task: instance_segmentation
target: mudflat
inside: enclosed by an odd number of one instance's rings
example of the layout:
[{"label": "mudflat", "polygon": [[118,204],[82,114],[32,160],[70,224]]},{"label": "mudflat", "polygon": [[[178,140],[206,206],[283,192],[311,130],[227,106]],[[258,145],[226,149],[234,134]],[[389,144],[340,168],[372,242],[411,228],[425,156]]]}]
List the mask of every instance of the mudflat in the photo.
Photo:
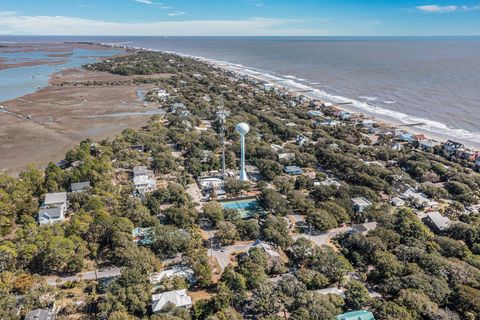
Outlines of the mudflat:
[{"label": "mudflat", "polygon": [[[132,77],[118,75],[102,72],[88,71],[82,68],[65,70],[52,76],[49,86],[34,93],[2,103],[3,108],[0,112],[0,169],[12,175],[17,174],[30,163],[43,167],[49,163],[62,160],[66,152],[85,138],[101,139],[117,134],[127,128],[138,128],[146,124],[151,115],[159,111],[160,104],[152,103],[146,105],[138,93],[157,87],[153,84],[135,84]],[[167,77],[172,76],[159,74],[150,77]]]}]

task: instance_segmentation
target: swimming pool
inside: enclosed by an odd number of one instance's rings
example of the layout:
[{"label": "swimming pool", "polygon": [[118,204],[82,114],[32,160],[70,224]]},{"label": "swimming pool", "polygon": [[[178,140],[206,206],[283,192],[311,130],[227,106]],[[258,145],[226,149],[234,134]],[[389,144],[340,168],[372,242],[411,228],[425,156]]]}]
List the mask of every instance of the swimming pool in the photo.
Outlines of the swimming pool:
[{"label": "swimming pool", "polygon": [[257,199],[255,198],[252,198],[248,199],[236,200],[221,202],[222,207],[225,209],[234,209],[239,211],[241,218],[248,218],[254,215],[255,214],[260,214],[262,213],[262,209],[259,204]]}]

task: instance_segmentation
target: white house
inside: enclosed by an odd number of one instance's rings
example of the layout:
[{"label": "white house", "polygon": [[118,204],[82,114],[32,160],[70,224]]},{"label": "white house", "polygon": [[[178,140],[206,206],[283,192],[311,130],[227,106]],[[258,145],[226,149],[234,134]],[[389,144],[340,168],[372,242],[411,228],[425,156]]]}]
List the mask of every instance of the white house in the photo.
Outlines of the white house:
[{"label": "white house", "polygon": [[152,312],[156,313],[161,311],[166,305],[170,303],[178,307],[183,307],[188,308],[192,306],[192,301],[190,295],[189,297],[185,288],[180,290],[170,291],[152,295]]},{"label": "white house", "polygon": [[166,279],[176,277],[180,277],[184,278],[190,282],[194,282],[195,278],[195,274],[193,270],[189,267],[185,265],[176,265],[169,269],[163,270],[157,273],[155,273],[150,277],[150,281],[152,284],[156,284],[160,283],[163,279]]},{"label": "white house", "polygon": [[67,193],[65,192],[61,192],[57,193],[50,193],[46,194],[44,202],[41,208],[45,209],[52,208],[59,208],[62,216],[66,216],[65,215],[67,211]]},{"label": "white house", "polygon": [[51,208],[40,208],[38,214],[38,220],[40,225],[50,224],[63,221],[65,220],[65,215],[61,208],[59,207],[53,207]]},{"label": "white house", "polygon": [[447,229],[451,224],[451,222],[449,218],[444,216],[438,212],[429,212],[423,220],[426,225],[436,232],[440,232]]},{"label": "white house", "polygon": [[397,207],[403,206],[405,205],[405,201],[402,199],[398,197],[393,197],[395,198],[392,198],[390,202],[391,202],[391,204]]},{"label": "white house", "polygon": [[143,194],[155,191],[156,189],[156,181],[148,176],[144,175],[139,175],[141,176],[135,176],[134,179],[134,183],[135,189],[139,192]]},{"label": "white house", "polygon": [[359,197],[351,199],[353,205],[353,209],[357,212],[359,212],[361,213],[370,206],[373,204],[363,197]]}]

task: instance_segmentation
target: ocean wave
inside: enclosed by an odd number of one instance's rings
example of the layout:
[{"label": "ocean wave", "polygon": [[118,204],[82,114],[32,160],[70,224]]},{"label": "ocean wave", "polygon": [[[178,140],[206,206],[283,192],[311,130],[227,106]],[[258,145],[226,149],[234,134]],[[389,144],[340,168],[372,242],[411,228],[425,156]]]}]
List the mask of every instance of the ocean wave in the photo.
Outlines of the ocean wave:
[{"label": "ocean wave", "polygon": [[378,100],[378,97],[362,96],[358,96],[359,99],[370,101],[372,102]]},{"label": "ocean wave", "polygon": [[[336,104],[347,103],[356,110],[375,116],[375,115],[385,117],[407,125],[422,124],[414,127],[444,137],[451,139],[463,140],[465,142],[470,142],[474,145],[479,145],[480,132],[475,132],[464,129],[451,127],[438,121],[426,119],[389,109],[379,107],[370,103],[328,93],[324,91],[296,81],[283,76],[283,77],[270,74],[260,69],[247,67],[241,65],[213,59],[208,59],[203,57],[185,54],[178,52],[147,49],[149,50],[176,54],[180,56],[192,58],[202,61],[211,63],[215,66],[220,67],[249,76],[253,76],[261,79],[265,81],[281,81],[281,84],[276,84],[288,88],[305,91],[304,95],[317,99]],[[397,101],[387,101],[382,102],[386,104],[393,104]],[[376,97],[367,97],[371,99]],[[313,85],[316,83],[309,83]]]},{"label": "ocean wave", "polygon": [[388,100],[386,101],[381,101],[385,104],[394,104],[397,102],[393,100]]}]

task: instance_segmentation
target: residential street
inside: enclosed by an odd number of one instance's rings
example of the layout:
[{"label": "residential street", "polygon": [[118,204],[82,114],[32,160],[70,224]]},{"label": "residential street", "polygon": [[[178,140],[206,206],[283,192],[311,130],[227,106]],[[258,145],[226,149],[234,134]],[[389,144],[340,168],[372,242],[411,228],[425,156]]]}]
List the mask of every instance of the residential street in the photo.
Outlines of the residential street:
[{"label": "residential street", "polygon": [[121,268],[115,267],[110,268],[97,270],[98,271],[90,271],[76,274],[72,276],[58,277],[54,277],[47,279],[47,283],[54,286],[63,284],[63,283],[71,281],[71,282],[75,281],[86,280],[92,280],[110,278],[120,276],[121,272]]}]

